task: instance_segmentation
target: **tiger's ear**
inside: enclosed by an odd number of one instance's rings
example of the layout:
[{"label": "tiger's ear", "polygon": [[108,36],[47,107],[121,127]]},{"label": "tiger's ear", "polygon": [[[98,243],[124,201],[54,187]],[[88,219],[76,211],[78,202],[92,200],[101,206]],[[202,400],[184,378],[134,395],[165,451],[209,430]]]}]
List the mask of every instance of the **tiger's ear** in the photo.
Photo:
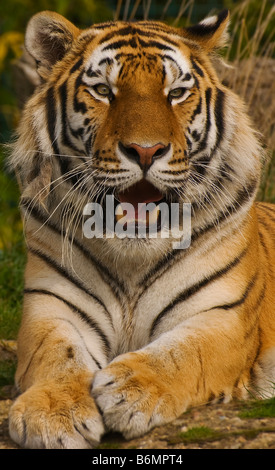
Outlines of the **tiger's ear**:
[{"label": "tiger's ear", "polygon": [[197,43],[204,49],[208,52],[210,52],[215,49],[225,46],[227,43],[228,37],[228,33],[227,31],[229,23],[229,17],[230,15],[228,10],[223,10],[217,15],[206,18],[196,25],[189,27],[184,29],[184,36],[193,41]]},{"label": "tiger's ear", "polygon": [[25,40],[25,46],[27,50],[36,61],[38,68],[38,72],[44,79],[48,75],[53,65],[58,61],[62,59],[71,46],[74,40],[79,35],[80,30],[62,16],[56,13],[48,11],[44,11],[33,16],[30,20],[27,26]]}]

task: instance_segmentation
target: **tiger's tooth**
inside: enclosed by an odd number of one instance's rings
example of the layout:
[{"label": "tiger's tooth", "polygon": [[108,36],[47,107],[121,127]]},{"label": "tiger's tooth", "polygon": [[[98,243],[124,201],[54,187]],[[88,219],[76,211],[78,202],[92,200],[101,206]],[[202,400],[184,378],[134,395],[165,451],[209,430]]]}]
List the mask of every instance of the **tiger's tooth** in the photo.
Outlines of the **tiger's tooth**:
[{"label": "tiger's tooth", "polygon": [[116,221],[120,223],[121,223],[120,221],[123,217],[124,216],[124,212],[121,204],[117,205],[117,206],[115,210],[115,213]]},{"label": "tiger's tooth", "polygon": [[[126,203],[124,203],[117,205],[117,206],[115,210],[115,217],[117,222],[122,225],[126,223],[127,222],[128,224],[136,221],[134,216],[135,212],[134,207],[130,208],[133,210],[129,210],[129,208],[130,207],[122,207],[124,206],[122,205]],[[129,206],[129,204],[126,205]]]},{"label": "tiger's tooth", "polygon": [[147,225],[151,224],[155,224],[157,222],[160,210],[159,206],[157,204],[154,209],[151,211],[147,213],[146,222],[147,220]]},{"label": "tiger's tooth", "polygon": [[157,204],[154,209],[150,210],[145,210],[144,204],[141,206],[136,215],[133,207],[133,211],[127,211],[123,207],[123,203],[116,206],[115,212],[115,217],[117,222],[121,224],[128,223],[133,223],[138,220],[139,221],[146,224],[147,226],[151,224],[156,224],[159,214],[160,210]]},{"label": "tiger's tooth", "polygon": [[115,210],[116,215],[123,215],[123,209],[121,204],[118,204]]}]

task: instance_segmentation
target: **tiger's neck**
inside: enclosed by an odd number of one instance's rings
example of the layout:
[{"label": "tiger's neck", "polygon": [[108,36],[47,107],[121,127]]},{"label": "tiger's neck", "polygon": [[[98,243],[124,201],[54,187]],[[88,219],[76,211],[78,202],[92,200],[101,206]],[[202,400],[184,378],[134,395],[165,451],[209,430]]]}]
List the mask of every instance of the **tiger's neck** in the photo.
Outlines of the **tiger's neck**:
[{"label": "tiger's neck", "polygon": [[[236,215],[226,218],[218,223],[212,225],[208,224],[200,231],[193,230],[191,240],[190,246],[183,249],[175,249],[173,243],[169,240],[155,240],[141,243],[137,240],[103,239],[94,239],[86,242],[87,249],[93,253],[100,264],[105,266],[116,278],[121,280],[126,287],[129,294],[133,297],[138,294],[140,288],[143,289],[147,282],[151,282],[161,276],[169,267],[178,262],[182,262],[189,266],[190,260],[211,256],[223,246],[228,245],[229,254],[234,245],[239,243],[241,246],[247,242],[249,238],[247,234],[254,230],[248,227],[253,227],[255,223],[254,207],[251,201],[250,205],[246,210],[242,210]],[[188,271],[184,274],[188,277]]]}]

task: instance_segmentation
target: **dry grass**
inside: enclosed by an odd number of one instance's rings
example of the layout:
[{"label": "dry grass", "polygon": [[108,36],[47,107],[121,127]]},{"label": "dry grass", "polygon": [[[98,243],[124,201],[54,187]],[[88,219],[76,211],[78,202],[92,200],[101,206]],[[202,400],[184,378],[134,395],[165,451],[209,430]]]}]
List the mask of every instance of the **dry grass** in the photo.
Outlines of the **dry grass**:
[{"label": "dry grass", "polygon": [[[244,0],[232,13],[232,19],[235,25],[231,32],[231,42],[226,54],[225,59],[232,67],[220,67],[220,76],[224,83],[235,91],[238,95],[242,97],[247,107],[248,113],[252,119],[256,128],[260,132],[262,142],[266,150],[267,159],[261,187],[257,198],[275,203],[275,82],[274,78],[275,74],[275,34],[274,30],[275,14],[275,4],[270,10],[268,14],[264,17],[264,13],[266,6],[266,0],[262,2],[261,9],[253,36],[249,35],[248,22],[247,14],[250,0]],[[228,58],[232,56],[232,45],[237,43],[236,51],[234,55],[234,59],[230,62]],[[272,24],[271,34],[265,35]],[[264,35],[268,37],[263,41]]]},{"label": "dry grass", "polygon": [[221,75],[223,82],[239,94],[243,99],[247,106],[248,112],[256,128],[260,133],[260,137],[266,152],[267,158],[258,199],[268,201],[275,203],[275,100],[271,98],[275,96],[275,59],[264,57],[251,57],[240,61],[233,61],[234,69],[228,69],[223,67],[221,71]]}]

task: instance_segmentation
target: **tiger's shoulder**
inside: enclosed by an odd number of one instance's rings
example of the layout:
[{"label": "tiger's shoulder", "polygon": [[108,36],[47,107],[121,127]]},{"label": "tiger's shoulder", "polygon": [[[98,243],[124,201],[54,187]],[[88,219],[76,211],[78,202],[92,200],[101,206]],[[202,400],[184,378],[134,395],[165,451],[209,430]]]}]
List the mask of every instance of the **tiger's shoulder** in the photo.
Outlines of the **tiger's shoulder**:
[{"label": "tiger's shoulder", "polygon": [[[272,229],[275,230],[275,204],[270,203],[266,202],[256,202],[255,206],[256,210],[257,217],[258,219],[260,229],[264,226],[269,227],[271,231],[271,236],[272,234]],[[275,244],[275,232],[273,232],[274,234],[274,238],[273,240]],[[272,239],[272,235],[270,238]]]},{"label": "tiger's shoulder", "polygon": [[275,279],[275,204],[264,202],[256,202],[255,206],[258,223],[259,237],[259,242],[263,250],[264,256],[268,265],[270,266],[270,269],[273,273],[274,281]]}]

